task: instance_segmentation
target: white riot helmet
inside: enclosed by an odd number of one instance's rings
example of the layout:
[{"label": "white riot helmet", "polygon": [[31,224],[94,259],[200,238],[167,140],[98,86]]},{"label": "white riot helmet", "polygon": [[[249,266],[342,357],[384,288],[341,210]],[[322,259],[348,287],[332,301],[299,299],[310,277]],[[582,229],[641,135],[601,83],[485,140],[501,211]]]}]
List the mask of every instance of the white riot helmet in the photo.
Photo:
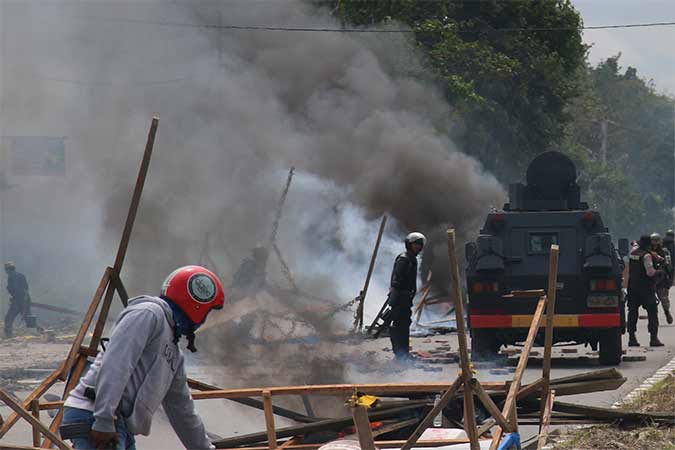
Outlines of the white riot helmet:
[{"label": "white riot helmet", "polygon": [[418,232],[412,232],[406,236],[404,241],[407,249],[411,244],[417,243],[421,244],[423,248],[424,247],[426,243],[426,238],[422,233]]}]

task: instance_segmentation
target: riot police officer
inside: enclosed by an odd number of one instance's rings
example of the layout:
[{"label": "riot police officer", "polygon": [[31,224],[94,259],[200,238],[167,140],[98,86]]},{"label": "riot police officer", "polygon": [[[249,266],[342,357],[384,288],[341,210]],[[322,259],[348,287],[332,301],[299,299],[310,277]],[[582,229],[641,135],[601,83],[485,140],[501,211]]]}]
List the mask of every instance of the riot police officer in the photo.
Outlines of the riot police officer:
[{"label": "riot police officer", "polygon": [[658,316],[657,299],[655,289],[655,277],[661,275],[664,271],[658,271],[654,268],[653,257],[650,252],[651,240],[650,235],[642,235],[637,247],[632,250],[629,257],[628,307],[628,318],[629,346],[640,346],[635,334],[637,329],[638,311],[640,306],[644,307],[648,314],[648,330],[650,334],[650,346],[659,347],[665,345],[658,340]]},{"label": "riot police officer", "polygon": [[388,301],[391,311],[390,316],[391,324],[389,328],[393,352],[397,360],[404,361],[410,359],[409,344],[412,302],[416,292],[417,271],[417,257],[424,247],[426,239],[422,233],[414,232],[406,235],[405,242],[406,251],[396,257],[391,277]]},{"label": "riot police officer", "polygon": [[661,304],[668,324],[673,324],[673,318],[670,311],[669,290],[673,280],[673,273],[672,254],[664,245],[660,235],[654,232],[651,236],[651,250],[654,255],[654,266],[657,270],[661,269],[664,273],[656,279],[656,289],[657,297]]}]

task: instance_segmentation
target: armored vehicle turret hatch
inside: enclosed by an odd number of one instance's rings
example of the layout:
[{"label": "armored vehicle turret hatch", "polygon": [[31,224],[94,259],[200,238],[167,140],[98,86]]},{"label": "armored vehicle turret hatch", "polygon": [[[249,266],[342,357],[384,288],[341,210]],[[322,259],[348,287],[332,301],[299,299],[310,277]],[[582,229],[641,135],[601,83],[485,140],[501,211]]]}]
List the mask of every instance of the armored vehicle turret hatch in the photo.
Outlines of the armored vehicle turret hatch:
[{"label": "armored vehicle turret hatch", "polygon": [[[514,184],[509,187],[510,202],[504,205],[503,211],[489,214],[475,243],[467,243],[467,284],[469,300],[468,312],[472,338],[472,352],[475,359],[493,358],[501,346],[524,341],[537,301],[531,298],[515,298],[507,294],[513,291],[547,288],[549,250],[552,243],[560,246],[554,342],[588,344],[595,349],[599,346],[600,361],[604,364],[617,364],[622,360],[621,329],[623,321],[621,285],[623,262],[599,213],[581,201],[575,165],[569,158],[559,152],[548,152],[540,155],[532,161],[527,170],[526,185]],[[621,242],[622,252],[627,250],[627,242]],[[543,332],[537,342],[542,344]]]}]

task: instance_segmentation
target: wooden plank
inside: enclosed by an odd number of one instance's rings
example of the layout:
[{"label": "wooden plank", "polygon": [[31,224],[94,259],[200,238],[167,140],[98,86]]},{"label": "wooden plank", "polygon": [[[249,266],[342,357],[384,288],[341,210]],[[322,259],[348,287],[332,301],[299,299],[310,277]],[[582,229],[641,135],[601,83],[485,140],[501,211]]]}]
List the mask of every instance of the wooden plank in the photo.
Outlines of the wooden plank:
[{"label": "wooden plank", "polygon": [[424,307],[426,306],[428,294],[430,293],[431,287],[432,272],[430,270],[425,283],[425,287],[422,293],[421,298],[419,302],[416,306],[414,312],[416,316],[415,319],[414,324],[416,327],[419,323]]},{"label": "wooden plank", "polygon": [[7,444],[0,443],[0,450],[42,450],[42,449],[38,447],[24,446],[19,445]]},{"label": "wooden plank", "polygon": [[360,445],[360,450],[377,450],[375,446],[370,421],[368,417],[368,413],[365,407],[360,405],[352,406],[352,415]]},{"label": "wooden plank", "polygon": [[439,401],[425,417],[401,448],[401,450],[410,450],[417,442],[420,437],[424,432],[433,422],[434,418],[440,414],[447,404],[453,399],[454,395],[464,381],[460,375],[452,385],[441,397]]},{"label": "wooden plank", "polygon": [[540,378],[534,382],[527,385],[519,390],[516,396],[516,400],[523,399],[540,392],[544,382],[543,378]]},{"label": "wooden plank", "polygon": [[566,383],[574,383],[582,381],[587,381],[602,380],[623,378],[623,375],[619,371],[614,368],[608,368],[610,369],[605,369],[587,372],[564,377],[556,378],[551,380],[551,384],[555,384],[558,385]]},{"label": "wooden plank", "polygon": [[488,419],[479,427],[478,428],[477,433],[479,437],[479,438],[484,434],[488,432],[492,427],[496,425],[496,420],[492,417]]},{"label": "wooden plank", "polygon": [[[513,380],[510,385],[504,407],[502,412],[509,420],[512,425],[517,429],[517,420],[515,404],[517,394],[521,387],[522,377],[527,366],[528,358],[534,344],[534,340],[538,331],[546,303],[546,297],[544,296],[539,301],[523,348],[521,352],[519,361],[515,371]],[[503,434],[502,427],[497,427],[489,450],[497,450]]]},{"label": "wooden plank", "polygon": [[464,384],[464,423],[465,431],[469,439],[471,450],[480,450],[480,445],[478,441],[473,393],[470,387],[471,380],[473,376],[471,369],[466,335],[467,331],[464,321],[464,314],[463,297],[461,291],[461,281],[458,260],[457,262],[455,235],[455,230],[451,229],[447,231],[447,241],[450,270],[451,275],[452,295],[455,305],[455,311],[462,376]]},{"label": "wooden plank", "polygon": [[119,274],[113,270],[112,276],[111,280],[124,306],[127,306],[129,298],[128,292],[121,279]]},{"label": "wooden plank", "polygon": [[44,434],[49,437],[58,448],[62,450],[73,450],[70,446],[63,441],[45,425],[34,417],[22,407],[22,405],[17,402],[10,396],[1,389],[0,390],[0,398],[3,402],[31,425],[31,426],[36,427]]},{"label": "wooden plank", "polygon": [[[276,435],[277,439],[281,439],[301,435],[306,435],[310,433],[324,431],[338,431],[346,427],[353,425],[353,418],[351,416],[334,419],[330,419],[314,423],[276,429]],[[221,439],[213,442],[215,448],[227,448],[254,444],[266,441],[268,439],[266,431],[260,432]],[[426,408],[424,405],[414,405],[380,411],[374,410],[369,414],[370,420],[378,420],[398,417],[402,414]]]},{"label": "wooden plank", "polygon": [[[39,422],[40,418],[39,399],[34,399],[36,400],[31,401],[30,406],[33,417]],[[41,436],[39,428],[37,426],[33,426],[32,429],[33,447],[39,447],[41,442]]]},{"label": "wooden plank", "polygon": [[364,286],[359,295],[359,302],[354,327],[354,331],[358,331],[362,330],[363,324],[363,317],[365,300],[374,268],[384,230],[387,220],[387,215],[383,215],[375,245],[371,258],[366,278],[364,284]]},{"label": "wooden plank", "polygon": [[512,291],[508,294],[502,296],[502,298],[540,298],[545,295],[545,291],[540,289],[535,290],[518,290]]},{"label": "wooden plank", "polygon": [[510,432],[515,431],[515,429],[502,414],[497,406],[486,391],[481,387],[480,382],[476,379],[471,379],[471,387],[475,394],[476,394],[487,410],[496,421],[505,431]]},{"label": "wooden plank", "polygon": [[[437,447],[455,445],[465,444],[469,443],[468,439],[448,439],[444,440],[429,440],[419,441],[416,445],[416,447]],[[375,446],[378,448],[400,448],[405,441],[401,440],[386,440],[384,441],[375,441]],[[290,445],[286,448],[290,450],[317,450],[326,443],[318,443],[316,444],[306,444]],[[226,450],[267,450],[268,446],[251,446],[249,447],[221,447]]]},{"label": "wooden plank", "polygon": [[624,384],[628,380],[625,378],[618,379],[613,379],[574,383],[568,383],[560,385],[555,385],[551,384],[551,388],[555,388],[557,397],[564,396],[575,395],[592,392],[607,391],[614,391]]},{"label": "wooden plank", "polygon": [[[432,393],[438,393],[449,389],[454,383],[435,382],[433,383],[411,383],[357,384],[317,385],[255,388],[247,388],[200,392],[192,392],[195,400],[252,397],[261,397],[263,391],[269,390],[273,396],[283,395],[313,395],[336,396],[353,393],[355,389],[359,392],[374,395],[382,395]],[[506,384],[502,382],[483,382],[483,388],[489,391],[506,392]]]},{"label": "wooden plank", "polygon": [[[65,388],[63,398],[66,399],[70,392],[74,389],[87,366],[87,362],[86,357],[80,356],[74,367],[70,378]],[[62,407],[53,419],[48,430],[53,433],[57,432],[63,417],[64,410]],[[51,448],[52,442],[48,436],[42,441],[42,448]]]},{"label": "wooden plank", "polygon": [[[26,397],[22,403],[22,407],[25,409],[29,408],[32,401],[38,399],[53,386],[53,384],[57,382],[63,370],[64,362],[53,372],[32,392]],[[8,417],[0,429],[0,440],[7,433],[18,420],[20,416],[16,413],[14,413]]]},{"label": "wooden plank", "polygon": [[544,384],[542,387],[542,403],[541,407],[542,415],[542,420],[545,410],[545,405],[549,395],[550,386],[551,358],[552,353],[556,295],[557,291],[557,280],[559,252],[559,246],[554,244],[550,249],[548,282],[546,316],[546,321],[545,338],[542,377]]},{"label": "wooden plank", "polygon": [[280,450],[287,448],[291,446],[296,445],[303,440],[299,437],[294,437],[290,439],[289,439],[277,448]]},{"label": "wooden plank", "polygon": [[549,433],[551,420],[552,408],[554,402],[555,396],[555,391],[549,389],[548,395],[544,404],[544,408],[541,421],[539,437],[538,443],[537,450],[542,450],[546,444]]},{"label": "wooden plank", "polygon": [[[322,419],[311,417],[274,405],[273,406],[273,414],[303,423],[311,423]],[[237,403],[252,407],[260,410],[264,410],[264,405],[262,401],[248,397],[241,398],[232,398],[226,399]],[[214,391],[221,390],[221,388],[189,378],[188,379],[188,383],[189,387],[202,391]],[[307,398],[303,395],[303,399]]]},{"label": "wooden plank", "polygon": [[121,274],[121,271],[128,247],[128,245],[135,220],[148,171],[153,149],[159,122],[159,117],[153,117],[149,131],[143,156],[136,183],[132,196],[130,207],[127,216],[115,261],[113,267],[117,274]]},{"label": "wooden plank", "polygon": [[87,332],[92,322],[104,293],[108,287],[110,281],[112,268],[108,266],[105,271],[89,306],[82,323],[69,351],[63,370],[59,377],[62,381],[66,380],[78,356],[79,349],[81,347]]},{"label": "wooden plank", "polygon": [[414,418],[412,419],[405,420],[388,425],[384,426],[373,431],[373,436],[376,437],[387,434],[391,432],[395,431],[418,424],[419,420]]},{"label": "wooden plank", "polygon": [[270,391],[264,391],[263,394],[264,412],[267,434],[269,449],[272,450],[276,449],[277,445],[277,440],[273,413],[272,408],[272,397]]}]

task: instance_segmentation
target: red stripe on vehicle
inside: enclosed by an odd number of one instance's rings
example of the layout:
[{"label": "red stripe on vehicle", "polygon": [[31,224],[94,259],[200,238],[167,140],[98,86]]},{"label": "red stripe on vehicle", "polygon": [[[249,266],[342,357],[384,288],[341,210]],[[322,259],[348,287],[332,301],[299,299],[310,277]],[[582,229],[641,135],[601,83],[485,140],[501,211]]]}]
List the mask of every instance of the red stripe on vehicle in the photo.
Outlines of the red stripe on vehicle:
[{"label": "red stripe on vehicle", "polygon": [[512,315],[470,315],[470,322],[471,328],[512,328]]},{"label": "red stripe on vehicle", "polygon": [[619,313],[612,313],[610,314],[585,314],[579,315],[579,323],[580,327],[620,327],[620,317]]}]

